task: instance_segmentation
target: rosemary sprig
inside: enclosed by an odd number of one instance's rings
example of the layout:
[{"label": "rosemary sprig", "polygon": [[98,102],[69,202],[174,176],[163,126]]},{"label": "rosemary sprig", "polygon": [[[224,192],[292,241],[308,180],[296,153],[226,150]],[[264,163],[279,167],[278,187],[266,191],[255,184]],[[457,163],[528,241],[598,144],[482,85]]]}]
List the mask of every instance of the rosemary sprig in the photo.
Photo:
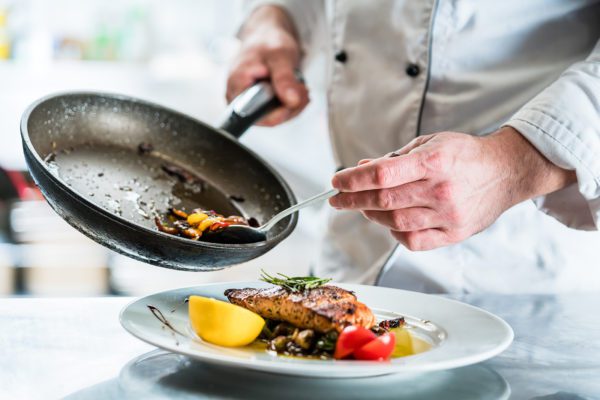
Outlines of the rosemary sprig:
[{"label": "rosemary sprig", "polygon": [[283,287],[293,292],[308,290],[320,287],[331,281],[331,279],[327,278],[309,277],[311,276],[303,277],[290,277],[281,273],[276,273],[277,276],[273,276],[261,269],[261,275],[260,280],[269,283]]}]

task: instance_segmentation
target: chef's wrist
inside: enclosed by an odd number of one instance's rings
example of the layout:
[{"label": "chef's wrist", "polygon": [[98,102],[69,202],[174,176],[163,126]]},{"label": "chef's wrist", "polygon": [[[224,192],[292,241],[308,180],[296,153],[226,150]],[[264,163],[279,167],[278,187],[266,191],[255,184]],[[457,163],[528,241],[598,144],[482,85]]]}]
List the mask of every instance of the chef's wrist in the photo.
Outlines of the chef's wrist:
[{"label": "chef's wrist", "polygon": [[297,40],[298,37],[297,32],[292,19],[283,7],[273,5],[264,5],[256,8],[248,17],[238,32],[238,36],[242,41],[258,33],[259,34],[274,29],[284,30]]},{"label": "chef's wrist", "polygon": [[496,163],[499,177],[505,177],[507,181],[506,188],[506,201],[513,205],[517,203],[557,191],[570,185],[577,180],[575,172],[561,168],[550,161],[533,146],[525,137],[512,127],[506,126],[483,138],[487,145],[488,153]]}]

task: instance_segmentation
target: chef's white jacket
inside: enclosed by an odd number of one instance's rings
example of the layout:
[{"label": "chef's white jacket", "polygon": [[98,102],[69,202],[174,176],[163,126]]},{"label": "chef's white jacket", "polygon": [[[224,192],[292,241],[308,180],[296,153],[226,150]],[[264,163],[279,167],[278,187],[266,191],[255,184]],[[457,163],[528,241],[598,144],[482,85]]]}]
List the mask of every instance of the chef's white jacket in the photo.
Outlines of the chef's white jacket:
[{"label": "chef's white jacket", "polygon": [[418,0],[339,1],[297,0],[250,1],[247,10],[266,3],[282,5],[294,20],[306,53],[327,51],[329,63],[328,110],[334,154],[340,167],[354,166],[359,159],[379,157],[406,144],[418,135],[451,130],[480,136],[507,124],[515,128],[556,165],[576,171],[577,183],[560,191],[517,205],[503,214],[490,228],[458,244],[426,252],[415,252],[399,247],[389,262],[385,263],[396,243],[386,229],[365,220],[359,212],[328,211],[329,228],[313,273],[340,281],[370,283],[429,292],[554,292],[600,290],[600,141],[600,2],[589,0]]}]

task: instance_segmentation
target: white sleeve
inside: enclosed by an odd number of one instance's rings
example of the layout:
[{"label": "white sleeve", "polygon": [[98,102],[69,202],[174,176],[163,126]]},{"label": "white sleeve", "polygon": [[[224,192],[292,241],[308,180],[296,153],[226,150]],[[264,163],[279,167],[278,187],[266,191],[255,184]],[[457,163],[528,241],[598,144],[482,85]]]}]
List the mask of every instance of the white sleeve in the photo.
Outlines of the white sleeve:
[{"label": "white sleeve", "polygon": [[505,125],[512,126],[528,139],[543,155],[556,165],[576,172],[577,183],[561,190],[539,198],[534,201],[541,210],[553,216],[567,226],[588,230],[600,229],[600,40],[588,58],[571,66],[554,82],[519,110]]},{"label": "white sleeve", "polygon": [[268,5],[274,5],[279,6],[285,9],[292,19],[303,47],[306,48],[310,46],[315,33],[319,27],[325,20],[325,5],[324,0],[248,0],[244,2],[244,14],[247,16],[259,6]]}]

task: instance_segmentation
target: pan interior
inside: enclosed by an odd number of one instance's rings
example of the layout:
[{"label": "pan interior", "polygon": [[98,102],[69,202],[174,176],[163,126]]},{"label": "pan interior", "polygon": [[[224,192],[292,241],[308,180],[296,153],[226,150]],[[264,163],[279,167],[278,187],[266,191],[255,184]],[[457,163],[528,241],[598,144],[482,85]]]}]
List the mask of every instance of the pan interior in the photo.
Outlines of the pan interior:
[{"label": "pan interior", "polygon": [[[32,111],[28,123],[29,136],[35,150],[44,161],[48,170],[80,196],[109,212],[128,221],[155,230],[154,215],[166,215],[169,206],[189,211],[195,208],[211,209],[225,215],[241,215],[247,218],[254,217],[262,224],[279,211],[292,204],[281,182],[263,164],[235,142],[208,126],[177,113],[144,103],[107,96],[80,94],[52,98],[40,104]],[[270,237],[280,234],[289,223],[289,219],[275,227]]]},{"label": "pan interior", "polygon": [[154,226],[153,219],[155,215],[163,216],[170,207],[188,210],[199,208],[217,211],[225,215],[241,215],[252,217],[243,209],[243,202],[234,202],[216,186],[198,176],[187,180],[167,171],[188,171],[185,167],[180,166],[159,153],[142,155],[126,148],[101,144],[87,145],[58,150],[46,158],[49,168],[75,191],[112,213],[139,224]]}]

